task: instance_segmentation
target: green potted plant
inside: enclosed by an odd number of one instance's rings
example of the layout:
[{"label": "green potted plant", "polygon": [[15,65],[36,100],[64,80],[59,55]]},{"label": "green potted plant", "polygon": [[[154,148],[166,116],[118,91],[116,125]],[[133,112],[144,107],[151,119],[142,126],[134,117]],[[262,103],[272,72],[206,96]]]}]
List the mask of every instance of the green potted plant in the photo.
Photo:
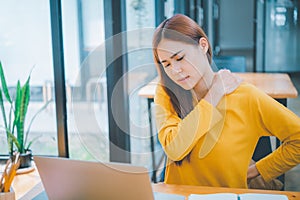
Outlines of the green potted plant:
[{"label": "green potted plant", "polygon": [[[15,94],[10,94],[8,89],[4,72],[2,65],[0,60],[0,77],[1,81],[0,94],[0,108],[2,113],[3,121],[3,125],[1,126],[4,130],[6,134],[7,138],[8,148],[9,153],[12,158],[14,157],[14,152],[20,152],[20,160],[21,158],[20,168],[31,167],[31,158],[32,156],[30,148],[32,144],[37,138],[37,137],[28,142],[28,135],[33,121],[40,112],[46,108],[50,101],[46,102],[46,104],[41,108],[35,114],[30,121],[27,129],[25,132],[25,121],[28,107],[30,100],[30,74],[27,79],[24,85],[21,85],[20,80],[17,81],[16,90]],[[4,97],[9,105],[9,110],[5,109],[4,102]]]}]

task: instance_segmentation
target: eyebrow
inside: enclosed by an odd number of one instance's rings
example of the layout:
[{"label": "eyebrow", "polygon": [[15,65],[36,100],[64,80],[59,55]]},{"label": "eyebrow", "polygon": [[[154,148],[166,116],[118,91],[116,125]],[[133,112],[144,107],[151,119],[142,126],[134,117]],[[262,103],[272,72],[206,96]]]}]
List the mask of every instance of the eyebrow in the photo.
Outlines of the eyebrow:
[{"label": "eyebrow", "polygon": [[[183,51],[183,49],[179,51],[174,54],[170,57],[172,59],[173,58],[181,52]],[[161,63],[166,62],[168,61],[166,60],[162,60]]]}]

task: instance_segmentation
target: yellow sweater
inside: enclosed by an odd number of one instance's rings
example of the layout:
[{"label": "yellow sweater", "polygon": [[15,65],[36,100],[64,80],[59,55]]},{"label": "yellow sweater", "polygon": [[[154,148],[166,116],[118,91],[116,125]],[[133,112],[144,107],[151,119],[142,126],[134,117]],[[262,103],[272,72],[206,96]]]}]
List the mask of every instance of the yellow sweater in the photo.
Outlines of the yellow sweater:
[{"label": "yellow sweater", "polygon": [[[275,100],[253,86],[249,84],[243,83],[232,93],[223,97],[223,98],[216,108],[206,101],[202,100],[197,103],[192,111],[183,119],[179,118],[171,105],[169,97],[160,85],[157,88],[155,98],[156,121],[159,139],[168,158],[165,175],[165,182],[171,184],[231,187],[238,188],[247,188],[247,169],[260,136],[269,136],[273,135],[280,139],[283,143],[279,148],[269,155],[256,163],[257,168],[263,178],[267,181],[278,176],[299,163],[300,163],[300,118]],[[178,161],[184,159],[181,166],[177,166],[173,161]],[[190,152],[190,161],[185,158]]]}]

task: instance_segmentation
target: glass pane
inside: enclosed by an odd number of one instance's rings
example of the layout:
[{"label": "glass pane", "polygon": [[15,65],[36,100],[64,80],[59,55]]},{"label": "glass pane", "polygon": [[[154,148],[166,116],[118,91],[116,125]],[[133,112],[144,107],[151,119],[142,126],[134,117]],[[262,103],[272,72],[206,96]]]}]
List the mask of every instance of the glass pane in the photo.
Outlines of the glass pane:
[{"label": "glass pane", "polygon": [[87,160],[92,160],[109,161],[109,156],[108,123],[107,114],[106,82],[105,67],[105,49],[103,44],[104,40],[104,22],[103,1],[95,0],[87,1],[62,1],[63,29],[65,56],[65,64],[67,88],[67,100],[69,145],[70,157],[74,159]]},{"label": "glass pane", "polygon": [[[27,143],[34,140],[31,147],[34,155],[42,154],[45,155],[58,155],[56,123],[56,118],[53,84],[53,74],[52,51],[51,40],[49,2],[48,0],[29,0],[25,1],[12,0],[8,1],[0,1],[0,25],[1,29],[0,36],[0,57],[4,70],[9,90],[13,96],[19,78],[23,86],[28,76],[31,75],[30,83],[31,87],[31,97],[25,121],[25,132],[29,127],[30,121],[38,111],[47,101],[52,99],[51,103],[37,116],[33,122],[28,135]],[[6,140],[6,135],[2,127],[0,134],[0,154],[8,154],[8,150]],[[6,114],[8,112],[9,106],[7,100],[5,103]],[[3,126],[3,119],[1,114],[0,124]]]},{"label": "glass pane", "polygon": [[174,0],[166,0],[165,3],[165,14],[166,18],[169,18],[173,16],[175,11],[174,4]]},{"label": "glass pane", "polygon": [[[150,145],[150,135],[149,114],[147,104],[147,99],[139,96],[138,93],[142,86],[146,85],[149,82],[156,76],[156,70],[153,62],[152,49],[152,37],[155,25],[155,4],[154,6],[155,1],[137,0],[128,0],[126,1],[127,35],[128,74],[124,77],[128,77],[128,88],[130,112],[129,114],[130,118],[131,153],[132,164],[146,166],[150,171],[152,168],[152,157]],[[157,150],[161,149],[158,143],[156,141]],[[154,139],[156,140],[156,133]]]},{"label": "glass pane", "polygon": [[279,1],[272,0],[268,0],[266,3],[266,15],[265,24],[266,28],[265,39],[265,71],[272,72],[294,72],[299,71],[299,65],[300,59],[298,51],[300,46],[300,26],[298,14],[298,8],[299,1],[294,0],[294,1],[287,0]]}]

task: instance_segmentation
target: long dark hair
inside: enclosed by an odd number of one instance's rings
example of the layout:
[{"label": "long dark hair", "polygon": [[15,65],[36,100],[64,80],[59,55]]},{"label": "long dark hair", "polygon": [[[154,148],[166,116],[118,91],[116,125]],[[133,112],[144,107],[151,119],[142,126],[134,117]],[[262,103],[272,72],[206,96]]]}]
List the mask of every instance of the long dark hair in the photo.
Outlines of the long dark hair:
[{"label": "long dark hair", "polygon": [[[183,42],[190,44],[197,45],[199,44],[199,39],[203,37],[208,39],[205,33],[199,25],[194,21],[190,18],[181,14],[177,14],[172,17],[163,21],[157,28],[154,34],[152,43],[153,47],[153,53],[161,83],[163,88],[169,97],[170,97],[171,103],[178,116],[182,119],[191,112],[194,107],[193,102],[191,91],[186,90],[181,87],[172,81],[165,72],[163,66],[160,62],[157,52],[157,48],[162,39],[166,39]],[[207,53],[208,58],[210,63],[212,58],[212,52],[210,44]],[[183,160],[174,162],[178,165],[181,165]],[[190,153],[184,159],[189,159]]]}]

